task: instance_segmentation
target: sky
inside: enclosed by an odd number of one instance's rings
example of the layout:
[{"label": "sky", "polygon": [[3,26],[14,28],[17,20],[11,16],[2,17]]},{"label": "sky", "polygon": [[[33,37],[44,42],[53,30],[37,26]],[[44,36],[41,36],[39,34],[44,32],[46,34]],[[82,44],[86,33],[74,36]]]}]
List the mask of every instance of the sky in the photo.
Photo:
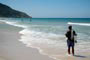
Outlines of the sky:
[{"label": "sky", "polygon": [[0,0],[0,3],[6,4],[7,5],[13,8],[13,9],[21,11],[26,13],[34,18],[90,18],[90,0]]}]

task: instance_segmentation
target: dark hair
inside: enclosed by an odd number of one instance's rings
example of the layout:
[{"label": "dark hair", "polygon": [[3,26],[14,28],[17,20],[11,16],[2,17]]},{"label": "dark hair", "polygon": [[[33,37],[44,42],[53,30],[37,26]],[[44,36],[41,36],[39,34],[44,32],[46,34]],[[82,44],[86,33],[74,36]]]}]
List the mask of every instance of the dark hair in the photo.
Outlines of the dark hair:
[{"label": "dark hair", "polygon": [[72,27],[71,25],[68,27],[71,31],[72,29]]}]

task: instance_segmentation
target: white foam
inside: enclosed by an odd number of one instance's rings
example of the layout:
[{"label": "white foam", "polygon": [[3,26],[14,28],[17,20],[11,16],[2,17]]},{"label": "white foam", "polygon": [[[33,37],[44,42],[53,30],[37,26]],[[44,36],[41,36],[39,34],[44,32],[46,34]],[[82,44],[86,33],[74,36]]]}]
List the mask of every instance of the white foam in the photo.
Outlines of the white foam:
[{"label": "white foam", "polygon": [[77,25],[86,26],[90,26],[90,23],[78,23],[68,22],[67,24],[73,25]]},{"label": "white foam", "polygon": [[[63,38],[62,40],[60,40],[60,35],[52,34],[52,33],[37,32],[38,31],[28,30],[28,29],[25,29],[19,32],[20,34],[22,34],[22,36],[21,39],[19,41],[23,42],[27,47],[37,48],[41,54],[43,54],[43,55],[48,55],[49,57],[56,59],[55,57],[53,57],[53,55],[50,55],[44,51],[46,51],[45,49],[47,49],[53,52],[52,54],[55,53],[52,51],[52,48],[57,48],[59,50],[58,48],[61,48],[62,46],[65,46],[65,45],[62,45],[66,43],[62,43]],[[60,41],[61,41],[61,45],[60,45]],[[61,35],[61,37],[64,37]],[[54,39],[53,41],[52,39]],[[60,41],[59,41],[60,40]],[[64,41],[63,41],[64,42]],[[61,47],[60,46],[61,46]]]},{"label": "white foam", "polygon": [[17,22],[13,22],[9,21],[11,22],[4,20],[0,20],[2,22],[4,22],[10,25],[11,25],[23,28],[27,28],[27,26],[23,25],[17,24]]},{"label": "white foam", "polygon": [[[26,42],[26,40],[30,41],[31,40],[35,42],[33,43],[37,42],[35,43],[43,43],[46,44],[44,43],[49,44],[54,43],[56,42],[51,39],[53,39],[58,40],[56,39],[60,39],[60,35],[58,35],[50,33],[38,32],[31,30],[25,29],[21,31],[18,33],[23,34],[23,38],[24,38]],[[28,39],[27,40],[27,38],[28,38]],[[64,39],[64,38],[63,37],[63,39]],[[24,41],[23,40],[23,42],[24,42]],[[28,43],[27,42],[27,44],[28,44]]]}]

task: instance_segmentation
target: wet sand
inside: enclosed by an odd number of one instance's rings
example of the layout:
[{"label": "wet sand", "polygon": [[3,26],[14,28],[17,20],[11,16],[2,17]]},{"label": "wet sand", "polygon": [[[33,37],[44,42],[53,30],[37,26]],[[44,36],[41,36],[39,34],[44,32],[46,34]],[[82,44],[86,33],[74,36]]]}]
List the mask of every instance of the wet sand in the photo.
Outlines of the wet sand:
[{"label": "wet sand", "polygon": [[[20,37],[20,33],[19,35],[18,33],[22,28],[15,27],[4,23],[0,22],[1,25],[5,24],[4,25],[4,26],[2,30],[0,25],[0,60],[55,60],[45,55],[40,54],[38,50],[33,48],[27,47],[21,42],[19,41]],[[9,28],[11,29],[7,29],[7,27]]]}]

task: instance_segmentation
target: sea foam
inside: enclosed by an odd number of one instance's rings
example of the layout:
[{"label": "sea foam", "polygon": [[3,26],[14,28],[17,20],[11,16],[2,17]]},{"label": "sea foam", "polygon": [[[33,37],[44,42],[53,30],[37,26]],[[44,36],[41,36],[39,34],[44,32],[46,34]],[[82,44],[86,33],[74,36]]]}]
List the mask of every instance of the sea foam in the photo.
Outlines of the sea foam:
[{"label": "sea foam", "polygon": [[67,24],[73,25],[77,25],[86,26],[90,26],[90,23],[78,23],[68,22]]}]

